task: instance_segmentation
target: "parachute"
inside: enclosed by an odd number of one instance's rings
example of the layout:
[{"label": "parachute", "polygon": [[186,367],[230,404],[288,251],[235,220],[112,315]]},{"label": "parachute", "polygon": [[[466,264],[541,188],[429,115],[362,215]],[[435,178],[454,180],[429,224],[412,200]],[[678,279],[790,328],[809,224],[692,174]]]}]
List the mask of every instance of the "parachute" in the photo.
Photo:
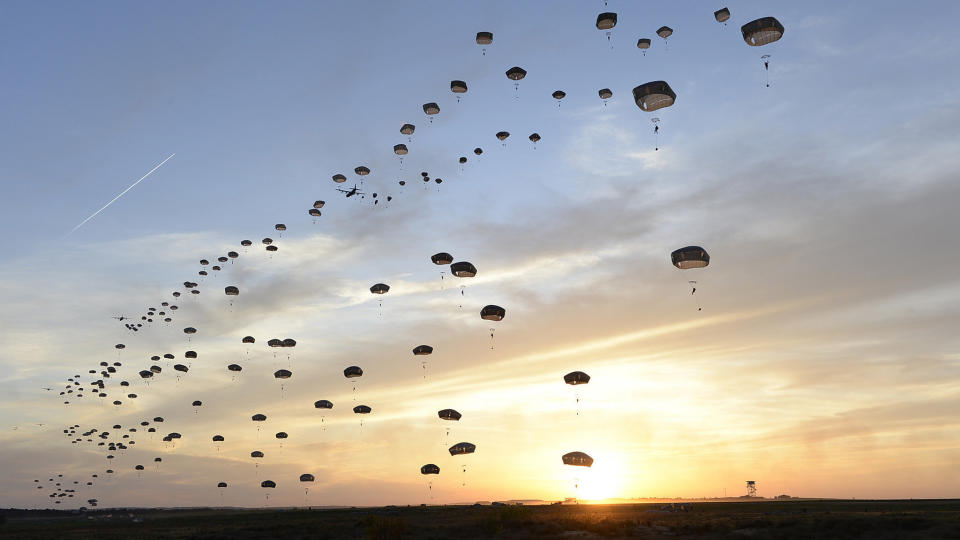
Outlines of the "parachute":
[{"label": "parachute", "polygon": [[315,479],[314,475],[310,474],[301,474],[299,478],[300,483],[301,482],[313,482],[316,480]]},{"label": "parachute", "polygon": [[501,131],[496,133],[497,140],[504,141],[510,136],[510,133],[506,131]]},{"label": "parachute", "polygon": [[275,434],[275,438],[280,439],[284,439],[288,438],[288,434],[285,432],[284,432],[280,431],[282,432],[278,432]]},{"label": "parachute", "polygon": [[470,454],[474,453],[477,445],[467,442],[460,442],[450,447],[448,450],[451,456]]},{"label": "parachute", "polygon": [[194,400],[192,403],[192,406],[197,407],[203,406],[202,405],[202,401],[198,400]]},{"label": "parachute", "polygon": [[450,269],[452,275],[459,277],[473,277],[477,274],[477,269],[471,262],[462,261],[451,264]]},{"label": "parachute", "polygon": [[281,223],[279,223],[275,225],[275,230],[276,230],[280,232],[286,231],[287,229],[286,225]]},{"label": "parachute", "polygon": [[281,370],[277,370],[274,374],[274,377],[278,379],[288,379],[292,376],[292,372],[288,370],[284,369],[279,369]]},{"label": "parachute", "polygon": [[398,145],[394,145],[393,149],[395,154],[401,156],[406,155],[408,154],[408,150],[405,144],[396,144]]},{"label": "parachute", "polygon": [[[710,257],[706,250],[699,246],[687,246],[676,250],[671,253],[671,260],[674,266],[682,270],[696,269],[703,268],[709,265]],[[694,295],[697,289],[697,281],[691,280],[688,282],[691,287],[691,295]],[[697,302],[698,311],[702,311],[702,306]]]},{"label": "parachute", "polygon": [[435,102],[431,102],[423,105],[423,110],[428,116],[430,122],[432,125],[432,116],[437,115],[440,111],[439,105]]},{"label": "parachute", "polygon": [[596,22],[596,26],[598,30],[609,30],[615,27],[617,23],[617,13],[610,12],[606,12],[598,15]]},{"label": "parachute", "polygon": [[450,84],[451,91],[456,94],[458,94],[457,101],[460,102],[460,98],[459,94],[466,93],[468,89],[467,84],[463,81],[457,80],[453,80]]},{"label": "parachute", "polygon": [[182,364],[175,364],[174,366],[174,370],[186,373],[189,369],[188,367]]},{"label": "parachute", "polygon": [[370,173],[370,169],[368,167],[364,166],[359,166],[354,169],[355,173],[360,176],[365,176],[369,174]]},{"label": "parachute", "polygon": [[671,36],[673,32],[671,28],[666,26],[662,26],[656,31],[657,35],[665,40]]},{"label": "parachute", "polygon": [[581,371],[574,371],[567,374],[563,377],[565,383],[569,385],[576,385],[585,384],[589,383],[590,379],[589,375]]},{"label": "parachute", "polygon": [[777,41],[783,36],[785,29],[783,25],[774,17],[764,17],[744,24],[741,28],[742,35],[745,42],[751,46],[762,46]]},{"label": "parachute", "polygon": [[276,483],[274,481],[270,480],[266,480],[261,482],[261,487],[266,488],[274,488],[276,487]]},{"label": "parachute", "polygon": [[645,111],[650,112],[673,105],[676,98],[676,94],[665,81],[654,81],[633,88],[633,96],[638,107]]},{"label": "parachute", "polygon": [[535,132],[530,135],[529,135],[528,139],[534,144],[534,149],[536,149],[536,143],[540,141],[542,137],[537,133]]},{"label": "parachute", "polygon": [[506,71],[506,75],[508,79],[514,81],[515,93],[515,98],[519,100],[519,81],[526,77],[527,72],[522,68],[515,66]]},{"label": "parachute", "polygon": [[378,283],[370,287],[370,293],[377,294],[381,295],[386,293],[390,290],[390,286],[382,283]]},{"label": "parachute", "polygon": [[263,458],[265,454],[261,451],[254,451],[249,455],[253,458]]},{"label": "parachute", "polygon": [[491,32],[481,31],[476,34],[476,43],[482,46],[482,53],[485,57],[486,49],[485,45],[491,44],[493,40],[493,33]]},{"label": "parachute", "polygon": [[321,200],[318,200],[313,203],[313,208],[315,209],[319,209],[323,207],[325,205],[325,201]]},{"label": "parachute", "polygon": [[364,405],[358,405],[353,408],[353,412],[357,414],[368,414],[370,413],[372,409],[368,406]]},{"label": "parachute", "polygon": [[639,38],[637,44],[637,48],[643,50],[643,54],[645,57],[645,51],[650,48],[651,44],[651,40],[648,38]]},{"label": "parachute", "polygon": [[224,488],[228,487],[228,484],[225,482],[219,482],[217,485],[218,488]]},{"label": "parachute", "polygon": [[444,409],[439,411],[438,412],[438,417],[443,420],[454,421],[459,421],[462,416],[459,412],[453,409]]},{"label": "parachute", "polygon": [[422,475],[439,474],[440,470],[438,466],[434,464],[425,464],[420,469]]},{"label": "parachute", "polygon": [[332,180],[336,183],[342,183],[346,181],[346,177],[342,174],[336,174],[332,176]]},{"label": "parachute", "polygon": [[724,7],[714,12],[714,16],[716,21],[720,23],[725,23],[730,18],[731,14],[728,8]]},{"label": "parachute", "polygon": [[238,287],[234,286],[228,286],[223,290],[225,290],[225,294],[228,296],[235,296],[239,295],[239,291]]},{"label": "parachute", "polygon": [[256,341],[254,337],[252,336],[246,336],[242,338],[242,343],[247,344],[252,344]]},{"label": "parachute", "polygon": [[242,240],[241,242],[241,246],[246,247],[248,247],[252,245],[252,241],[250,240]]},{"label": "parachute", "polygon": [[242,366],[241,366],[237,364],[231,364],[227,366],[227,369],[232,372],[238,372],[242,371]]},{"label": "parachute", "polygon": [[252,421],[261,422],[266,420],[268,418],[263,414],[256,414],[251,417]]},{"label": "parachute", "polygon": [[499,306],[495,305],[488,305],[481,309],[480,315],[481,319],[485,320],[494,321],[498,321],[502,320],[505,316],[505,309]]},{"label": "parachute", "polygon": [[326,409],[332,409],[333,407],[333,403],[327,400],[319,400],[314,403],[315,408]]},{"label": "parachute", "polygon": [[212,437],[212,441],[217,442],[222,442],[224,441],[224,437],[221,435],[215,435]]},{"label": "parachute", "polygon": [[440,252],[431,256],[431,261],[436,265],[447,265],[453,263],[453,257],[448,253],[444,252]]},{"label": "parachute", "polygon": [[428,355],[432,354],[433,350],[433,347],[426,345],[419,345],[412,350],[413,354],[417,356]]},{"label": "parachute", "polygon": [[710,261],[710,256],[701,246],[688,246],[676,250],[671,253],[671,260],[674,266],[682,270],[696,268],[702,268],[708,266]]},{"label": "parachute", "polygon": [[[609,43],[611,39],[611,30],[617,25],[617,14],[612,12],[606,12],[598,15],[596,22],[596,28],[604,32]],[[609,48],[613,49],[612,43]]]},{"label": "parachute", "polygon": [[354,378],[363,376],[363,371],[360,367],[356,366],[350,366],[344,370],[344,376],[347,378]]},{"label": "parachute", "polygon": [[125,345],[121,343],[122,344],[116,344],[115,347],[116,349],[121,350],[125,348]]},{"label": "parachute", "polygon": [[571,452],[563,455],[562,458],[563,464],[574,466],[591,467],[593,463],[594,459],[585,453],[577,451],[578,452]]}]

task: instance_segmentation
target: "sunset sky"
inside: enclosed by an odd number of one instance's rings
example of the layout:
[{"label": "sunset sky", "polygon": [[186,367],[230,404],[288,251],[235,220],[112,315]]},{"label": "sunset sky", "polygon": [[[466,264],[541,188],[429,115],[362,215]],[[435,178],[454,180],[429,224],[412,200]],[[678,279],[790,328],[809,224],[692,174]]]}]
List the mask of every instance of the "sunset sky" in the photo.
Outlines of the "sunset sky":
[{"label": "sunset sky", "polygon": [[[0,220],[7,244],[0,257],[0,507],[52,507],[47,478],[97,482],[58,507],[76,507],[92,496],[103,506],[264,505],[267,478],[271,505],[371,505],[468,502],[481,500],[742,495],[745,480],[756,480],[762,497],[944,498],[960,496],[960,217],[959,40],[954,36],[960,3],[872,2],[867,8],[833,2],[624,2],[504,2],[128,2],[8,4],[0,24],[0,149]],[[167,420],[109,463],[96,443],[71,444],[61,431],[71,425],[120,433],[157,415]],[[88,393],[66,406],[57,394],[75,373],[85,382],[101,361],[121,362],[102,402]],[[650,115],[633,104],[632,87],[662,78],[677,92],[676,104]],[[781,41],[756,49],[743,43],[739,25],[773,15],[787,28]],[[131,333],[111,316],[137,316],[165,300],[180,305],[174,320]],[[670,263],[670,251],[693,243],[712,255],[706,269],[679,271]],[[429,260],[439,250],[477,265],[477,277],[459,280]],[[74,233],[70,230],[174,152],[164,166]],[[201,280],[199,259],[215,259],[232,249],[241,257]],[[165,352],[177,356],[148,385],[136,374]],[[345,198],[335,188],[359,186],[358,165],[371,168],[361,188],[382,200]],[[583,450],[596,460],[589,470],[562,465],[562,454]],[[619,13],[610,41],[593,25],[601,10]],[[188,349],[200,354],[179,381],[172,367]],[[477,444],[476,454],[451,458],[446,448],[460,440]],[[478,317],[487,303],[505,307],[505,320],[492,323]],[[586,386],[565,386],[562,376],[577,369],[593,377]],[[269,338],[296,338],[292,354],[266,347]],[[528,70],[517,91],[503,73],[514,65]],[[170,297],[187,280],[199,282],[200,296]],[[355,390],[341,372],[352,364],[365,370]],[[495,34],[484,56],[473,38],[482,29]],[[449,85],[454,78],[469,85],[459,104]],[[463,413],[457,424],[437,419],[444,407]],[[317,199],[327,201],[316,224],[306,212]],[[441,107],[431,124],[420,107],[429,101]],[[712,17],[725,4],[733,14],[727,26]],[[401,165],[391,148],[400,142],[411,149]],[[350,409],[363,402],[374,410],[361,421]],[[271,256],[258,241],[272,236],[280,250]],[[420,343],[436,347],[428,358],[410,354]],[[368,292],[378,281],[392,286],[382,298]],[[159,441],[170,430],[184,434],[174,446]],[[427,462],[440,466],[439,477],[418,474]],[[635,45],[640,36],[654,40],[644,56]],[[412,140],[398,132],[404,122],[417,125]],[[662,24],[675,30],[666,43],[655,34]],[[282,368],[294,373],[282,386],[272,373]],[[325,415],[312,404],[320,398],[335,403]],[[772,54],[767,88],[761,54]],[[222,287],[241,288],[231,307]],[[596,92],[603,87],[615,94],[605,106]],[[232,362],[245,368],[235,380],[225,367]],[[652,136],[652,116],[661,118],[659,141]],[[305,495],[301,473],[317,477]],[[421,170],[444,183],[420,182]],[[259,431],[250,416],[267,414]],[[510,131],[505,147],[493,134]],[[181,329],[198,328],[189,343]],[[250,451],[266,453],[255,467]]]}]

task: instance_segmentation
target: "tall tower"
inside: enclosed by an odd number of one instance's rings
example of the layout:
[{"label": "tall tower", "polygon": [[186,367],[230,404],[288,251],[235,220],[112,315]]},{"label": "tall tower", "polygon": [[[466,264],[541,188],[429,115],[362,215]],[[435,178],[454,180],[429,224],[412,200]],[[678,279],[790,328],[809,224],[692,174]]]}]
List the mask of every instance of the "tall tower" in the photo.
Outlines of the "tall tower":
[{"label": "tall tower", "polygon": [[756,481],[746,481],[746,497],[757,497],[757,492]]}]

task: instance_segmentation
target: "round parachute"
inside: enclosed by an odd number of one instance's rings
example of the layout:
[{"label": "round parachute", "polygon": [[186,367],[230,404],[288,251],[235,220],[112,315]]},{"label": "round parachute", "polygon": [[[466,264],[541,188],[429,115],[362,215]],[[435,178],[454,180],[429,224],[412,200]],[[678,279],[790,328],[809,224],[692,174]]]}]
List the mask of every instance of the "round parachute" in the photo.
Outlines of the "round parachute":
[{"label": "round parachute", "polygon": [[576,385],[585,384],[589,383],[590,379],[589,375],[581,371],[574,371],[567,374],[563,377],[565,383],[569,385]]},{"label": "round parachute", "polygon": [[443,420],[454,421],[459,421],[462,416],[459,412],[453,409],[444,409],[439,411],[438,412],[438,417]]},{"label": "round parachute", "polygon": [[381,295],[386,293],[390,290],[390,286],[382,283],[378,283],[370,287],[370,292],[374,294],[379,294]]},{"label": "round parachute", "polygon": [[596,22],[596,28],[599,30],[609,30],[615,27],[617,23],[617,14],[612,12],[606,12],[598,15]]},{"label": "round parachute", "polygon": [[741,30],[744,41],[749,45],[754,46],[762,46],[779,40],[782,36],[785,30],[784,26],[774,17],[764,17],[750,22],[742,26]]},{"label": "round parachute", "polygon": [[423,111],[428,115],[435,115],[439,113],[440,109],[438,104],[434,102],[430,102],[423,105]]},{"label": "round parachute", "polygon": [[447,265],[453,263],[453,257],[448,253],[444,252],[440,252],[431,256],[431,261],[436,265]]},{"label": "round parachute", "polygon": [[714,16],[717,22],[722,23],[728,21],[731,15],[728,8],[725,7],[721,9],[714,12]]},{"label": "round parachute", "polygon": [[242,338],[242,343],[247,344],[252,344],[256,341],[254,337],[252,336],[246,336]]},{"label": "round parachute", "polygon": [[495,305],[487,305],[481,310],[480,315],[483,320],[496,321],[502,320],[505,316],[505,309],[499,306]]},{"label": "round parachute", "polygon": [[417,356],[424,355],[430,355],[433,351],[433,347],[426,345],[419,345],[412,350],[413,354]]},{"label": "round parachute", "polygon": [[408,154],[408,150],[405,144],[396,144],[398,145],[394,145],[393,149],[395,154],[401,156],[406,155]]},{"label": "round parachute", "polygon": [[261,482],[261,487],[266,488],[274,488],[276,487],[276,483],[274,481],[270,480],[266,480]]},{"label": "round parachute", "polygon": [[255,414],[250,418],[254,421],[264,421],[267,419],[266,415],[262,414]]},{"label": "round parachute", "polygon": [[665,81],[654,81],[633,88],[633,96],[638,107],[645,111],[650,112],[673,105],[676,98],[676,94]]},{"label": "round parachute", "polygon": [[371,408],[369,406],[363,405],[358,405],[353,408],[353,412],[357,414],[368,414],[371,412]]},{"label": "round parachute", "polygon": [[477,273],[477,268],[471,263],[466,261],[462,261],[451,264],[450,269],[452,275],[459,277],[474,277]]},{"label": "round parachute", "polygon": [[515,66],[506,71],[506,75],[510,80],[517,81],[522,80],[526,76],[527,72],[522,68]]},{"label": "round parachute", "polygon": [[466,93],[468,89],[467,88],[467,84],[463,81],[457,80],[453,80],[450,84],[451,91],[454,93]]},{"label": "round parachute", "polygon": [[350,366],[344,370],[344,376],[347,378],[354,378],[363,376],[363,371],[360,367],[356,366]]},{"label": "round parachute", "polygon": [[437,465],[433,464],[427,464],[420,467],[420,471],[422,475],[439,474],[440,469]]},{"label": "round parachute", "polygon": [[400,129],[401,134],[406,135],[412,135],[415,131],[415,125],[411,124],[403,124]]},{"label": "round parachute", "polygon": [[710,257],[708,253],[702,247],[696,246],[688,246],[676,250],[671,253],[671,258],[673,265],[679,269],[703,268],[709,265]]},{"label": "round parachute", "polygon": [[662,26],[656,32],[659,37],[666,39],[672,35],[673,31],[670,27]]},{"label": "round parachute", "polygon": [[493,32],[480,31],[482,32],[477,32],[476,37],[476,43],[479,45],[488,45],[492,43],[493,37]]},{"label": "round parachute", "polygon": [[299,480],[301,482],[312,482],[316,481],[314,475],[310,474],[306,473],[308,474],[304,474],[300,475]]},{"label": "round parachute", "polygon": [[448,450],[451,456],[470,454],[474,453],[477,445],[467,442],[460,442],[450,447]]},{"label": "round parachute", "polygon": [[332,409],[333,407],[333,403],[327,400],[319,400],[314,403],[315,408],[326,409]]},{"label": "round parachute", "polygon": [[577,451],[578,452],[571,452],[563,455],[562,460],[565,465],[588,467],[592,466],[594,459],[585,453]]},{"label": "round parachute", "polygon": [[292,372],[288,370],[284,369],[279,369],[281,370],[277,370],[274,374],[274,377],[278,379],[288,379],[292,376]]},{"label": "round parachute", "polygon": [[332,176],[332,180],[337,183],[342,183],[346,181],[346,177],[342,174],[336,174]]},{"label": "round parachute", "polygon": [[235,296],[239,295],[239,291],[238,287],[234,286],[228,286],[223,290],[225,290],[225,294],[229,296]]}]

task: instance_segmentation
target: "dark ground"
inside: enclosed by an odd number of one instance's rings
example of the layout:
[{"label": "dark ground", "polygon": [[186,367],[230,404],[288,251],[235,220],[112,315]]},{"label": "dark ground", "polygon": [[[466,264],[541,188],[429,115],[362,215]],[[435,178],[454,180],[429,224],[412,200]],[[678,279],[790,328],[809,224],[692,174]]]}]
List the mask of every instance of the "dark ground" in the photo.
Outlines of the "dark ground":
[{"label": "dark ground", "polygon": [[693,503],[690,512],[663,511],[660,504],[533,506],[452,506],[301,510],[227,510],[205,509],[179,510],[100,510],[79,515],[66,511],[3,511],[7,519],[0,527],[0,538],[112,539],[145,538],[214,538],[353,539],[357,538],[392,539],[554,538],[787,539],[960,539],[960,500],[849,501],[802,500],[786,501]]}]

